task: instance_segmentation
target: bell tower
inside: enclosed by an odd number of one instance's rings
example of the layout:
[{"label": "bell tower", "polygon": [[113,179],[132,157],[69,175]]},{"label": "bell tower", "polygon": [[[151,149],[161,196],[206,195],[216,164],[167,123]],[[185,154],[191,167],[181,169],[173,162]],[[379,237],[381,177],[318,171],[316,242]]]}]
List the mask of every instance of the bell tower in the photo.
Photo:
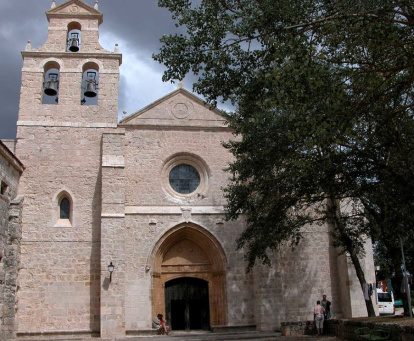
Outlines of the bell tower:
[{"label": "bell tower", "polygon": [[85,126],[90,125],[100,126],[104,125],[112,127],[117,124],[118,86],[119,67],[122,61],[122,57],[118,52],[117,44],[113,51],[107,51],[99,44],[99,26],[103,21],[103,16],[98,10],[98,0],[93,8],[79,0],[70,0],[57,7],[54,0],[50,10],[46,12],[49,23],[49,32],[46,44],[36,49],[32,48],[29,41],[26,47],[26,51],[22,52],[23,60],[22,85],[18,126],[27,126],[27,122],[40,122],[49,124],[74,123]]},{"label": "bell tower", "polygon": [[53,0],[51,8],[46,13],[49,24],[47,40],[43,46],[34,49],[29,41],[22,53],[23,63],[17,134],[16,154],[26,168],[20,182],[19,194],[24,196],[24,206],[22,216],[22,248],[17,311],[19,323],[17,333],[22,335],[36,331],[44,333],[67,332],[80,330],[90,333],[99,333],[101,328],[101,247],[102,179],[102,141],[105,134],[117,133],[119,67],[123,61],[116,44],[113,51],[106,50],[99,44],[99,27],[103,20],[103,15],[98,9],[98,0],[91,6],[80,0],[67,0],[58,5]]}]

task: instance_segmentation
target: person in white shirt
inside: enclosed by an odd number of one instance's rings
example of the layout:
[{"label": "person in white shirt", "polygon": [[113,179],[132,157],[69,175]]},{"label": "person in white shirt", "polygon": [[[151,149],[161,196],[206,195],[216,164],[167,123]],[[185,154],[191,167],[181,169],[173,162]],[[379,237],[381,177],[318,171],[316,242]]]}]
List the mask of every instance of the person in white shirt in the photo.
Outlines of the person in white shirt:
[{"label": "person in white shirt", "polygon": [[323,334],[323,330],[324,316],[326,312],[324,308],[319,304],[321,303],[318,299],[317,304],[314,309],[314,316],[317,332],[318,335],[322,335]]}]

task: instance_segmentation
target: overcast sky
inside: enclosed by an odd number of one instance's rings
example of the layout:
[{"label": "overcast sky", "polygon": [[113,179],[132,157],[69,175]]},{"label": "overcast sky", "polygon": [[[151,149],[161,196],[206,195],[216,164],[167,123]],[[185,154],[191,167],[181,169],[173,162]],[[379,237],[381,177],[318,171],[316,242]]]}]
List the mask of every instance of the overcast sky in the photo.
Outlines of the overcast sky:
[{"label": "overcast sky", "polygon": [[[123,63],[121,67],[120,90],[118,117],[121,118],[123,109],[127,111],[128,115],[140,109],[177,88],[177,84],[163,83],[161,79],[164,67],[156,62],[151,57],[152,53],[157,52],[160,46],[159,39],[163,34],[177,31],[169,11],[157,6],[157,0],[99,0],[99,11],[103,13],[103,23],[100,27],[100,44],[108,50],[113,51],[115,43],[119,44],[120,51],[123,55]],[[48,23],[45,12],[51,8],[52,0],[0,0],[0,69],[1,73],[0,90],[0,139],[15,138],[19,101],[22,61],[20,52],[24,50],[29,39],[34,49],[43,45],[46,41],[48,30]],[[191,78],[185,78],[184,85],[187,90],[192,90],[192,82]],[[92,7],[96,0],[83,0]],[[66,0],[56,0],[57,5],[63,4]]]}]

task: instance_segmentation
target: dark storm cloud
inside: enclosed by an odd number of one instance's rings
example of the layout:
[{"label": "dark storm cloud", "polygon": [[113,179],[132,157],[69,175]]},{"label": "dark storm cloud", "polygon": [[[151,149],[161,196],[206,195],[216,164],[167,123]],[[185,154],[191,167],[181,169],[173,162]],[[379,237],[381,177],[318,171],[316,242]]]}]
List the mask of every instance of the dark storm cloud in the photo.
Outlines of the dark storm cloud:
[{"label": "dark storm cloud", "polygon": [[41,45],[44,41],[47,34],[47,20],[43,18],[45,10],[50,8],[51,1],[47,0],[26,1],[23,7],[21,3],[9,1],[0,1],[0,68],[1,72],[0,93],[0,101],[1,105],[0,114],[0,138],[14,138],[16,133],[16,124],[18,109],[20,90],[22,59],[20,53],[24,49],[28,39],[32,39],[33,43]]},{"label": "dark storm cloud", "polygon": [[[32,48],[37,48],[46,42],[48,23],[44,13],[51,8],[52,0],[35,0],[13,1],[0,0],[0,68],[1,72],[0,95],[1,108],[0,113],[0,138],[15,138],[16,124],[19,102],[21,75],[22,59],[20,54],[25,48],[27,40],[31,40]],[[152,53],[157,52],[160,46],[159,40],[162,35],[177,31],[168,11],[157,6],[157,0],[99,0],[99,10],[104,14],[104,21],[100,28],[101,37],[106,33],[110,36],[120,37],[124,44],[128,45],[130,53],[145,57],[145,61],[151,69],[160,71],[160,84],[161,82],[161,71],[165,68],[154,61],[150,60]],[[121,68],[120,97],[120,107],[126,100],[125,89],[129,77],[138,77],[129,73],[125,68]],[[95,0],[83,1],[93,7]],[[186,79],[186,87],[191,89],[191,82]],[[59,0],[55,2],[58,6],[66,1]],[[114,41],[112,46],[103,46],[109,50],[113,50]],[[123,52],[121,43],[119,52]],[[149,86],[157,87],[157,83]]]},{"label": "dark storm cloud", "polygon": [[159,40],[162,35],[176,30],[169,11],[163,8],[157,7],[157,0],[120,0],[116,1],[110,0],[100,0],[99,5],[99,9],[104,15],[104,23],[101,27],[102,32],[108,30],[113,33],[128,40],[139,48],[144,49],[150,54],[156,51],[160,45]]}]

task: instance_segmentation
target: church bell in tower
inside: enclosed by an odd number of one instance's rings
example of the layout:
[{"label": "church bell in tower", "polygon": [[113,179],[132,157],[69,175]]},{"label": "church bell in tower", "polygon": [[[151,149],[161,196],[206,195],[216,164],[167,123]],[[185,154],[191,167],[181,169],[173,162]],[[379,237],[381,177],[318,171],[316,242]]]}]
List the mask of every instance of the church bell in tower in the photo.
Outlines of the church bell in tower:
[{"label": "church bell in tower", "polygon": [[69,51],[74,52],[78,52],[79,50],[79,34],[77,33],[71,33],[71,36],[69,40],[68,39]]},{"label": "church bell in tower", "polygon": [[97,83],[96,82],[96,72],[92,71],[88,71],[87,73],[86,84],[86,89],[83,96],[92,98],[97,96],[96,87]]},{"label": "church bell in tower", "polygon": [[48,96],[55,96],[57,95],[58,83],[58,74],[56,73],[50,73],[49,75],[49,79],[45,82],[44,87],[44,93]]}]

